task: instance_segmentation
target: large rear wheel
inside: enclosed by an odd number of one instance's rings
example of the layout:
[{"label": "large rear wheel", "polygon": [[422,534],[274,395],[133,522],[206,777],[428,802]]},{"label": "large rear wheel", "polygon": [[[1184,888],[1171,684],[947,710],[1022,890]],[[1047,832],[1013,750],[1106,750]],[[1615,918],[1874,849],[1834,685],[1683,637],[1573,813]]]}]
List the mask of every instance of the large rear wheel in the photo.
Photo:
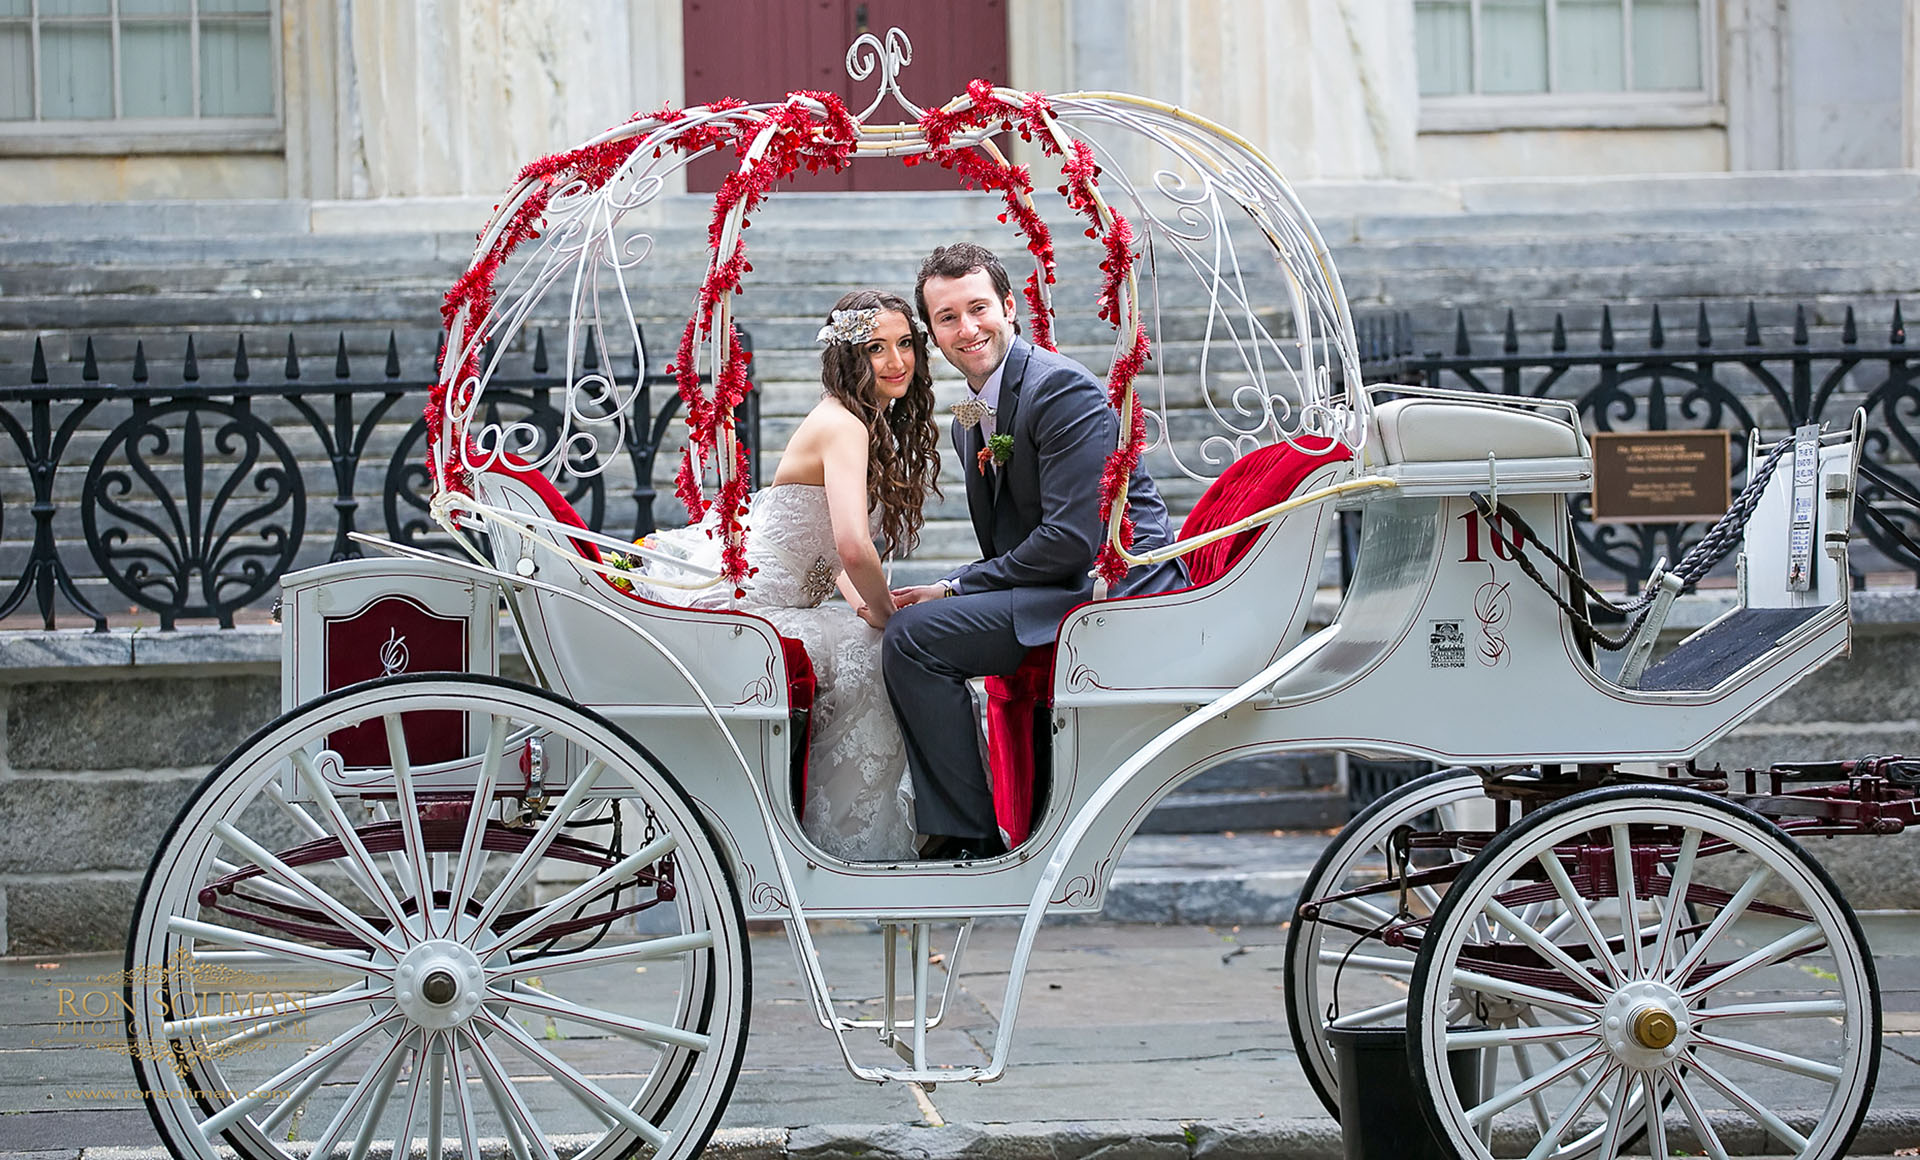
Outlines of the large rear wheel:
[{"label": "large rear wheel", "polygon": [[423,1149],[428,1160],[489,1154],[532,1160],[695,1156],[706,1143],[733,1087],[747,1030],[751,972],[740,904],[723,854],[686,794],[643,746],[599,716],[545,692],[490,678],[421,674],[353,686],[282,716],[235,752],[194,793],[161,845],[140,895],[128,948],[129,1043],[142,1089],[159,1132],[178,1157],[215,1160],[223,1143],[252,1160],[284,1160],[343,1147],[351,1160]]}]

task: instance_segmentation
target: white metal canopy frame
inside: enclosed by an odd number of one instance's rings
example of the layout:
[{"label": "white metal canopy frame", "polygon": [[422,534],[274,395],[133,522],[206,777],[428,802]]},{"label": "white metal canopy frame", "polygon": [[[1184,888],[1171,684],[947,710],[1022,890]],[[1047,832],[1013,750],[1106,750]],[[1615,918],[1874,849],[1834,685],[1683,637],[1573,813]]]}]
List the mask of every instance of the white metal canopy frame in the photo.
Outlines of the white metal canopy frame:
[{"label": "white metal canopy frame", "polygon": [[[446,298],[446,357],[428,414],[437,515],[481,514],[469,480],[504,463],[575,478],[603,471],[621,448],[639,391],[614,375],[607,336],[619,332],[639,351],[635,285],[641,265],[677,242],[626,222],[666,194],[669,176],[705,153],[734,149],[741,161],[717,196],[707,240],[708,264],[675,365],[692,432],[678,490],[696,514],[716,497],[737,553],[744,463],[731,418],[748,385],[733,323],[745,272],[747,214],[795,170],[889,160],[944,163],[968,183],[998,189],[1035,262],[1027,293],[1035,341],[1052,346],[1054,255],[1051,232],[1034,205],[1028,166],[1011,164],[991,137],[1012,128],[1066,164],[1066,206],[1082,215],[1107,252],[1099,313],[1115,327],[1111,396],[1121,418],[1116,463],[1158,449],[1162,465],[1204,482],[1255,448],[1285,440],[1317,456],[1340,444],[1358,450],[1368,428],[1348,304],[1324,241],[1287,181],[1257,148],[1230,131],[1177,107],[1134,95],[1098,91],[1050,97],[977,82],[938,110],[907,100],[897,83],[912,46],[896,28],[883,39],[864,34],[847,52],[852,77],[881,76],[873,102],[856,116],[830,94],[797,92],[778,102],[748,105],[732,101],[638,115],[569,151],[528,165],[479,238],[469,269]],[[566,367],[557,430],[482,418],[504,350],[557,316],[564,319]],[[1162,282],[1182,273],[1204,304],[1195,368],[1175,378],[1157,361],[1148,385],[1134,377],[1159,334],[1163,301],[1187,302],[1193,291]],[[1109,469],[1109,556],[1113,574],[1144,561],[1121,540],[1126,472]],[[1145,139],[1166,163],[1142,180],[1117,168],[1107,142],[1123,136]],[[888,95],[916,119],[911,123],[870,122]],[[1128,213],[1117,212],[1098,185],[1102,175],[1123,193]],[[580,369],[589,345],[599,370]],[[1261,308],[1275,298],[1287,303],[1283,313]]]}]

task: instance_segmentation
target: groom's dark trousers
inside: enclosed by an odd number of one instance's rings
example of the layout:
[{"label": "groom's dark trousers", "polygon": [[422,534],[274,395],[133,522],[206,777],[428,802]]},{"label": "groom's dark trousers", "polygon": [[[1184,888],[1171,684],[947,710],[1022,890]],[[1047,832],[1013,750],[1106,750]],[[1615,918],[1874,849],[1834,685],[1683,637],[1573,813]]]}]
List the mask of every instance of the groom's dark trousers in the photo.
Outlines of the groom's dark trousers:
[{"label": "groom's dark trousers", "polygon": [[[969,510],[983,558],[948,575],[956,595],[903,607],[888,622],[881,651],[885,682],[904,737],[914,784],[916,827],[922,833],[980,840],[998,836],[990,789],[976,740],[977,716],[966,682],[970,677],[1011,674],[1032,647],[1053,643],[1060,620],[1070,609],[1092,597],[1090,569],[1104,534],[1098,511],[1100,482],[1107,457],[1116,445],[1119,424],[1100,384],[1079,363],[1016,339],[1009,348],[1000,387],[996,426],[1013,440],[1007,463],[983,469],[978,463],[981,433],[954,423],[953,439],[963,467]],[[1167,511],[1149,474],[1137,466],[1130,480],[1128,513],[1134,522],[1136,551],[1169,543]],[[1130,572],[1112,595],[1166,591],[1186,585],[1178,561]]]}]

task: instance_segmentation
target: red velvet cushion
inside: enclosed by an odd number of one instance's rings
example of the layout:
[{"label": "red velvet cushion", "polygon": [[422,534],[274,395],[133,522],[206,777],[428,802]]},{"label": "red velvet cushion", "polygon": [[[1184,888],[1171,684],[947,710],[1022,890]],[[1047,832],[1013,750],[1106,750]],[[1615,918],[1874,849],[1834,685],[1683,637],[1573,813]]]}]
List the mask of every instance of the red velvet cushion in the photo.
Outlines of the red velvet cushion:
[{"label": "red velvet cushion", "polygon": [[1009,849],[1019,846],[1029,835],[1032,817],[1034,776],[1033,723],[1035,706],[1050,698],[1055,645],[1033,648],[1012,675],[986,677],[990,781],[997,824]]},{"label": "red velvet cushion", "polygon": [[[1324,454],[1313,454],[1286,443],[1278,443],[1250,453],[1236,461],[1210,486],[1183,523],[1179,537],[1184,540],[1226,526],[1289,498],[1306,476],[1325,464],[1351,459],[1351,450],[1341,445]],[[1194,586],[1206,585],[1230,570],[1254,543],[1265,527],[1254,527],[1197,549],[1185,556],[1189,579]],[[1316,450],[1332,441],[1302,436],[1301,445]]]}]

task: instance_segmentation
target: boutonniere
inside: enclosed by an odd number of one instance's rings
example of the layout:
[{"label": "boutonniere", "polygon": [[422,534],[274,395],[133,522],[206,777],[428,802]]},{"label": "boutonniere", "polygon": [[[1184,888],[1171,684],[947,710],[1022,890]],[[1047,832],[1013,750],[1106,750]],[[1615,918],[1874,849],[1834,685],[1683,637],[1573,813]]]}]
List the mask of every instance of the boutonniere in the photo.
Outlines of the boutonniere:
[{"label": "boutonniere", "polygon": [[1013,438],[1006,434],[995,434],[988,439],[985,446],[977,453],[977,465],[983,473],[988,465],[1003,466],[1011,460],[1013,452]]}]

